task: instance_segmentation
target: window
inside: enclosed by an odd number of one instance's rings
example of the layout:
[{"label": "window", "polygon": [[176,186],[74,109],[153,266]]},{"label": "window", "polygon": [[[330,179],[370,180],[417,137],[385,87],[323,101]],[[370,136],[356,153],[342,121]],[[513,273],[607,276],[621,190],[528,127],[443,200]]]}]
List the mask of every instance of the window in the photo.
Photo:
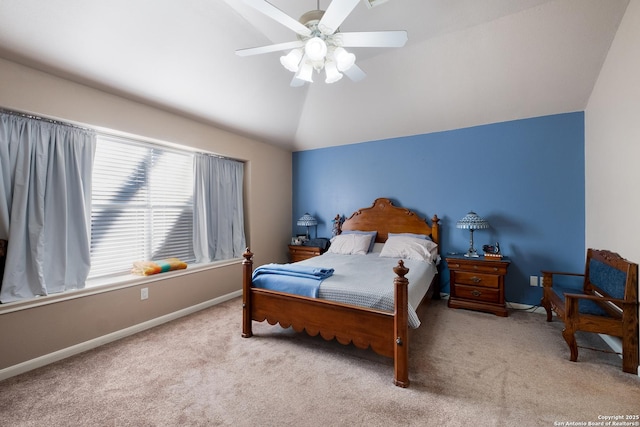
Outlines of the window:
[{"label": "window", "polygon": [[98,135],[93,176],[91,229],[91,268],[89,279],[114,274],[121,274],[130,271],[134,261],[153,260],[176,257],[188,263],[195,260],[193,246],[193,153],[171,149],[110,136]]}]

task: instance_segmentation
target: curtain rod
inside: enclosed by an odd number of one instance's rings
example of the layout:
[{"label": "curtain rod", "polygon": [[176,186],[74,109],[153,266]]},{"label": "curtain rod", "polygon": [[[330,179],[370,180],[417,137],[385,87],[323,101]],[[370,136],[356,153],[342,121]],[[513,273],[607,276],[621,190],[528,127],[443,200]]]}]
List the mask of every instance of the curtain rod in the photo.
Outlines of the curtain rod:
[{"label": "curtain rod", "polygon": [[88,131],[95,131],[95,130],[66,122],[61,121],[45,117],[39,116],[24,112],[14,110],[10,110],[0,107],[0,113],[2,113],[19,117],[37,120],[53,124],[66,126],[81,130]]},{"label": "curtain rod", "polygon": [[209,152],[195,151],[193,152],[196,154],[203,155],[203,156],[219,158],[229,160],[235,161],[243,163],[245,162],[243,161],[226,156]]},{"label": "curtain rod", "polygon": [[126,136],[118,133],[81,126],[49,118],[15,110],[11,110],[0,107],[0,113],[31,119],[38,120],[54,124],[67,126],[81,130],[95,132],[100,135],[122,139],[125,139],[140,143],[159,145],[163,145],[166,148],[170,148],[178,150],[184,150],[193,152],[199,154],[237,161],[245,164],[245,161],[214,153],[195,150],[188,150],[184,148],[172,147],[160,143],[137,139],[131,136]]}]

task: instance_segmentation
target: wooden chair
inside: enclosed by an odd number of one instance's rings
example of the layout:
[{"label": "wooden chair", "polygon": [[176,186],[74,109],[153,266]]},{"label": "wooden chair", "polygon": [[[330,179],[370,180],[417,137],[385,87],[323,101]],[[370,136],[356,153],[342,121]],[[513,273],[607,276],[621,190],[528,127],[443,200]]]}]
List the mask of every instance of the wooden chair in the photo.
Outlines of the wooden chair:
[{"label": "wooden chair", "polygon": [[[552,310],[556,312],[558,318],[564,322],[565,328],[562,334],[570,349],[570,360],[576,362],[578,357],[578,349],[575,337],[575,331],[583,331],[614,336],[622,339],[623,372],[638,374],[639,349],[638,342],[638,264],[630,262],[613,252],[602,250],[588,249],[584,274],[549,271],[543,271],[543,296],[541,304],[546,310],[548,323],[552,320]],[[578,276],[583,277],[582,289],[568,289],[552,282],[555,276]]]}]

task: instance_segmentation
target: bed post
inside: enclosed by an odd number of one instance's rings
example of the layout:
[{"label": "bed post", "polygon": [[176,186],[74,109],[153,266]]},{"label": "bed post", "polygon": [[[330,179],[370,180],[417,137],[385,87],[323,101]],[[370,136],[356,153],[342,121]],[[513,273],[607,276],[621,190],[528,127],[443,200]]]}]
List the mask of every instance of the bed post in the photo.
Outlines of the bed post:
[{"label": "bed post", "polygon": [[439,245],[438,248],[440,247],[439,225],[439,223],[440,219],[434,214],[431,220],[432,222],[431,226],[432,230],[432,237],[433,241],[437,243]]},{"label": "bed post", "polygon": [[242,304],[243,310],[242,337],[247,338],[252,337],[252,317],[251,296],[252,274],[252,267],[253,263],[252,258],[253,254],[247,246],[245,253],[243,253],[244,261],[242,262],[243,276],[243,300]]},{"label": "bed post", "polygon": [[[435,213],[431,220],[431,235],[434,242],[438,244],[438,254],[440,254],[440,249],[441,241],[440,243],[439,223],[440,219]],[[441,298],[440,278],[437,275],[440,272],[437,270],[432,289],[431,299],[436,300],[440,300]]]},{"label": "bed post", "polygon": [[408,368],[408,286],[409,281],[404,277],[410,270],[404,266],[403,260],[399,260],[397,266],[392,269],[397,276],[394,280],[395,294],[394,323],[395,340],[394,347],[394,385],[402,387],[409,387]]}]

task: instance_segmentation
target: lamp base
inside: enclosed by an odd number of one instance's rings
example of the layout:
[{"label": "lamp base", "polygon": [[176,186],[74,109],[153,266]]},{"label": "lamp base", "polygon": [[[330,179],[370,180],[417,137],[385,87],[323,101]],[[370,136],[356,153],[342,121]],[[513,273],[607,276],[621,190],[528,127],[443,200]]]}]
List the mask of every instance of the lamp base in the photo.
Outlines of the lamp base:
[{"label": "lamp base", "polygon": [[476,250],[469,250],[468,252],[463,255],[466,257],[479,257],[479,256]]},{"label": "lamp base", "polygon": [[479,257],[478,253],[474,247],[473,235],[474,229],[470,229],[470,246],[467,252],[464,256],[467,257]]}]

